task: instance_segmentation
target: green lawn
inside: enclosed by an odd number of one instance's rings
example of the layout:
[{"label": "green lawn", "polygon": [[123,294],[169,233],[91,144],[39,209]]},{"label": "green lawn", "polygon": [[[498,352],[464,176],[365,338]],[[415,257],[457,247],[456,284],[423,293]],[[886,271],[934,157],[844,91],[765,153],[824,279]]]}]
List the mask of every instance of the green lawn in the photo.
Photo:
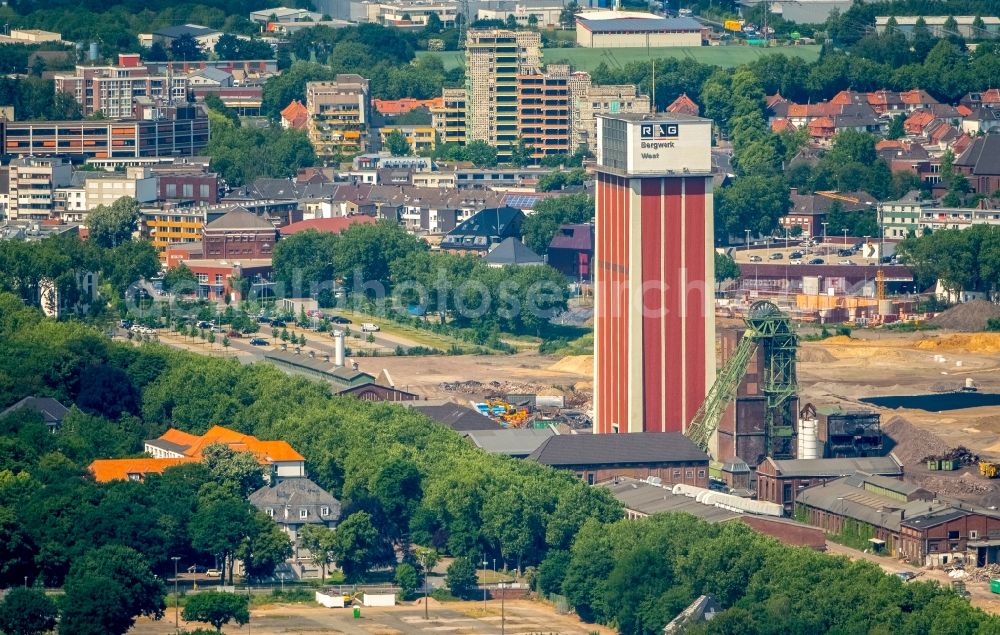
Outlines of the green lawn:
[{"label": "green lawn", "polygon": [[[671,57],[687,59],[698,62],[726,67],[734,67],[754,60],[766,54],[782,54],[801,58],[807,62],[814,62],[819,58],[820,49],[819,45],[790,46],[765,48],[735,45],[731,46],[697,47],[634,48],[597,49],[573,48],[547,49],[543,51],[543,62],[548,63],[569,62],[575,69],[593,71],[602,61],[613,67],[631,62]],[[417,55],[431,55],[439,57],[447,70],[464,65],[463,51],[419,51]]]}]

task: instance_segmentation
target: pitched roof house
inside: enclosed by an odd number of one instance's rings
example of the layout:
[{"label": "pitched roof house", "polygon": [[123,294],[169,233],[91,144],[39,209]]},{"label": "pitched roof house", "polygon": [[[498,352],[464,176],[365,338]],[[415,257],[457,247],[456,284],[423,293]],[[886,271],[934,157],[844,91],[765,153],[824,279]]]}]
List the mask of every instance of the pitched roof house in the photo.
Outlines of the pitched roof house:
[{"label": "pitched roof house", "polygon": [[282,127],[286,129],[304,130],[308,124],[309,114],[305,105],[298,100],[294,100],[280,112]]},{"label": "pitched roof house", "polygon": [[342,506],[339,501],[310,479],[304,477],[284,480],[266,485],[250,494],[249,502],[277,523],[289,536],[293,543],[297,542],[298,533],[305,524],[317,524],[333,528],[341,518]]},{"label": "pitched roof house", "polygon": [[69,412],[68,408],[55,399],[48,397],[38,397],[30,396],[22,399],[1,412],[0,419],[12,413],[24,410],[33,411],[39,414],[43,419],[50,432],[55,432],[60,426],[62,421]]}]

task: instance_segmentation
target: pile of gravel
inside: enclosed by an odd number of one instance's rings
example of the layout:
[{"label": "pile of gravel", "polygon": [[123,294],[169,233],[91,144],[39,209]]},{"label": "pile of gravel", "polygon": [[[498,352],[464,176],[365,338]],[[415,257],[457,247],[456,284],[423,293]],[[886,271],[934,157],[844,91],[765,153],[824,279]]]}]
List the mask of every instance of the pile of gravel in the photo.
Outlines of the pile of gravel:
[{"label": "pile of gravel", "polygon": [[882,425],[882,433],[893,440],[894,444],[892,451],[904,466],[911,466],[919,464],[925,457],[943,454],[948,451],[949,447],[942,439],[933,434],[914,425],[902,417],[897,415]]},{"label": "pile of gravel", "polygon": [[931,319],[929,323],[940,327],[960,331],[972,332],[985,331],[989,319],[1000,319],[1000,305],[981,300],[975,300],[954,306]]}]

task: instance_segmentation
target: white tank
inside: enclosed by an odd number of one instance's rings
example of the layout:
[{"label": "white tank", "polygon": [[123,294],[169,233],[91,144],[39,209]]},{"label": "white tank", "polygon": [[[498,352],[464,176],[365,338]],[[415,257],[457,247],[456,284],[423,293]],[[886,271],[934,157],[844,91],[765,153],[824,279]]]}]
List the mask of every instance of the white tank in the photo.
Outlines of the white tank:
[{"label": "white tank", "polygon": [[343,367],[345,364],[345,339],[343,331],[336,331],[334,334],[334,342],[335,346],[334,355],[334,365],[337,367]]},{"label": "white tank", "polygon": [[819,454],[818,429],[818,419],[800,419],[797,446],[798,448],[797,459],[814,459],[821,458]]}]

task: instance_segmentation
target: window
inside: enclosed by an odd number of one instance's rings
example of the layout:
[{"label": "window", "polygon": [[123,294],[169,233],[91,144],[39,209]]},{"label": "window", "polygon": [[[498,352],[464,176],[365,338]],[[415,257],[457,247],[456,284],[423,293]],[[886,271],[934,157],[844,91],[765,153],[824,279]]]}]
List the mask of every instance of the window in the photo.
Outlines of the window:
[{"label": "window", "polygon": [[672,474],[674,478],[680,478],[681,474],[681,470],[678,469],[674,469]]},{"label": "window", "polygon": [[168,183],[166,186],[166,197],[171,198],[175,198],[177,193],[176,184]]},{"label": "window", "polygon": [[588,473],[587,476],[587,481],[588,485],[594,485],[594,474],[592,473]]},{"label": "window", "polygon": [[200,197],[204,199],[209,198],[209,184],[201,184],[200,187]]},{"label": "window", "polygon": [[265,513],[270,517],[272,517],[274,516],[274,512],[273,508],[269,508],[271,507],[265,509]]},{"label": "window", "polygon": [[183,194],[184,198],[189,198],[193,197],[194,188],[193,184],[189,183],[182,184]]},{"label": "window", "polygon": [[949,531],[948,534],[948,539],[951,540],[955,540],[959,539],[960,535],[960,531]]},{"label": "window", "polygon": [[978,539],[979,535],[977,530],[970,530],[969,535],[970,539]]},{"label": "window", "polygon": [[685,472],[685,477],[688,478],[693,478],[694,474],[694,470],[692,469],[687,469]]},{"label": "window", "polygon": [[300,510],[299,518],[302,519],[307,519],[308,517],[308,511],[305,507]]},{"label": "window", "polygon": [[324,506],[320,508],[320,516],[325,517],[329,516],[330,515],[330,511],[329,507],[325,506]]},{"label": "window", "polygon": [[703,469],[699,469],[698,472],[698,477],[700,478],[704,478],[706,475],[706,471]]}]

